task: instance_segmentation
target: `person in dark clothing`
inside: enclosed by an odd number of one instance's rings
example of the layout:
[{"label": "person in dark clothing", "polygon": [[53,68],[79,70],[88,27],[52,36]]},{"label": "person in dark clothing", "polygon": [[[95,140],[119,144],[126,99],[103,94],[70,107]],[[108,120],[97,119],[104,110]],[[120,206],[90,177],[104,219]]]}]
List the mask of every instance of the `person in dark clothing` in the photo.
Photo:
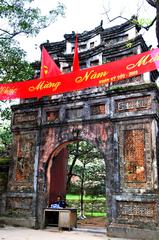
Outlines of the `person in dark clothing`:
[{"label": "person in dark clothing", "polygon": [[56,201],[51,205],[55,206],[59,206],[61,208],[66,208],[68,205],[64,199],[63,200],[61,195],[58,195],[57,197],[57,201]]}]

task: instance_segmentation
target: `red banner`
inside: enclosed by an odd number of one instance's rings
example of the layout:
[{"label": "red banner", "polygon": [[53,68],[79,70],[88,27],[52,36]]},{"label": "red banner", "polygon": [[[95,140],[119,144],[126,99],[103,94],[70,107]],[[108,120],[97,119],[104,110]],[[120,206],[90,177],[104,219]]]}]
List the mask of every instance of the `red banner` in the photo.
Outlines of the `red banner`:
[{"label": "red banner", "polygon": [[29,80],[22,82],[11,83],[5,84],[0,84],[0,100],[3,100],[19,98],[39,98],[45,96],[57,94],[85,89],[85,88],[96,87],[107,84],[107,83],[119,81],[124,79],[133,77],[159,68],[159,50],[158,48],[136,55],[130,56],[114,62],[107,63],[102,65],[89,68],[83,70],[75,71],[66,74],[62,74],[56,77],[50,77],[42,79]]}]

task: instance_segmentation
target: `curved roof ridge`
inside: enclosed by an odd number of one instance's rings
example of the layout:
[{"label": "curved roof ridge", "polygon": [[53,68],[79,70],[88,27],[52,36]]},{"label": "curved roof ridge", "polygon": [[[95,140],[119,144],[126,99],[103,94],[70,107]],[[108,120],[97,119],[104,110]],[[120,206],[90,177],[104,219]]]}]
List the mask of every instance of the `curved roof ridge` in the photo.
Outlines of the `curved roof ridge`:
[{"label": "curved roof ridge", "polygon": [[[134,20],[138,17],[134,16],[132,16],[130,19],[125,22],[121,24],[117,25],[107,28],[104,29],[103,26],[103,19],[100,24],[100,25],[91,30],[82,32],[83,33],[78,33],[78,41],[81,42],[86,41],[94,36],[98,35],[99,34],[110,34],[115,31],[122,32],[124,32],[134,27],[135,26],[135,22],[132,20]],[[65,34],[64,37],[66,41],[75,42],[75,33],[74,31],[70,34]]]}]

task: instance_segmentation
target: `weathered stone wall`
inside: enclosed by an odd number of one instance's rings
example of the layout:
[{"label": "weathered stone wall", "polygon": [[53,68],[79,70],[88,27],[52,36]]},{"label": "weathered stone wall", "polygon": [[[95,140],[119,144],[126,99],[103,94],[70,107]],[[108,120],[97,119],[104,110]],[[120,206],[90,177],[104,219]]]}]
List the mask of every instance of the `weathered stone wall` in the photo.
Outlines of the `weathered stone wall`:
[{"label": "weathered stone wall", "polygon": [[29,217],[33,216],[33,210],[32,208],[34,196],[34,184],[35,178],[34,180],[35,168],[35,160],[36,140],[37,136],[36,130],[32,131],[23,131],[23,130],[18,133],[16,132],[13,139],[13,158],[11,164],[9,175],[8,190],[6,202],[6,210],[7,208],[6,214],[9,216],[22,216]]},{"label": "weathered stone wall", "polygon": [[[131,234],[130,225],[133,233],[134,228],[151,229],[156,229],[156,235],[153,231],[153,239],[158,239],[159,234],[156,227],[159,223],[158,212],[159,207],[158,194],[158,160],[157,162],[158,148],[157,142],[158,136],[158,123],[157,125],[158,117],[158,103],[155,91],[145,92],[141,91],[141,92],[130,94],[124,97],[120,96],[114,98],[115,103],[115,115],[118,119],[115,125],[115,132],[118,137],[118,143],[115,145],[118,152],[117,157],[117,161],[119,164],[119,193],[113,196],[115,208],[113,211],[114,223],[108,227],[108,232],[110,236],[116,236],[118,231],[120,237],[121,236],[134,238],[138,235]],[[135,231],[139,233],[138,237],[144,239],[139,230]],[[150,235],[147,239],[152,239]]]},{"label": "weathered stone wall", "polygon": [[14,133],[13,148],[13,156],[9,176],[8,191],[6,197],[6,216],[27,217],[33,226],[43,226],[43,209],[48,206],[49,196],[49,188],[48,173],[53,157],[57,155],[66,145],[72,141],[86,140],[91,142],[101,153],[106,165],[106,188],[108,212],[108,233],[116,232],[117,226],[123,223],[125,227],[151,228],[155,229],[159,224],[158,181],[158,116],[158,92],[155,84],[143,84],[139,86],[120,87],[115,89],[104,91],[100,89],[95,92],[73,93],[62,96],[64,97],[56,96],[52,100],[42,99],[37,102],[22,104],[13,108],[14,115],[12,128]]},{"label": "weathered stone wall", "polygon": [[[17,218],[18,225],[23,225],[32,227],[35,226],[36,200],[36,186],[37,182],[36,178],[37,176],[36,169],[38,164],[36,155],[36,151],[38,140],[38,133],[37,129],[38,123],[38,118],[37,114],[38,112],[35,107],[33,112],[30,109],[24,108],[24,111],[19,111],[14,114],[12,124],[13,136],[13,140],[11,157],[7,188],[7,190],[5,193],[5,211],[3,211],[3,216],[7,218],[6,223],[13,223],[9,219],[13,218]],[[24,219],[28,219],[28,222]]]}]

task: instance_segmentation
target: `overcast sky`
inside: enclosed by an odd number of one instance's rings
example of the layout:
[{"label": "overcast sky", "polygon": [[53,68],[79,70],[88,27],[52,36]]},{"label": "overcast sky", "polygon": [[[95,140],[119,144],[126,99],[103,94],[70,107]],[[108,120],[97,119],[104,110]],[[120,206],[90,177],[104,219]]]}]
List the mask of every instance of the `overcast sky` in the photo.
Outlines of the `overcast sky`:
[{"label": "overcast sky", "polygon": [[[60,0],[66,5],[65,18],[58,18],[58,20],[46,29],[42,30],[38,36],[33,38],[29,38],[21,37],[20,40],[22,47],[28,52],[28,61],[40,60],[40,55],[39,45],[49,40],[51,42],[60,41],[64,39],[63,36],[66,33],[70,33],[73,31],[80,33],[93,29],[100,24],[102,19],[104,28],[110,27],[111,25],[115,25],[120,24],[123,20],[118,19],[110,24],[108,24],[108,20],[104,12],[110,8],[109,15],[111,19],[119,15],[121,15],[129,19],[133,15],[137,13],[137,10],[143,1],[144,5],[139,12],[140,18],[144,18],[147,20],[153,19],[155,15],[155,9],[145,2],[147,0],[132,0],[134,1],[126,0],[65,0]],[[39,7],[43,14],[47,14],[49,10],[55,7],[58,1],[56,0],[51,1],[49,0],[35,0],[35,6]],[[155,48],[157,44],[155,38],[154,29],[152,29],[150,33],[143,33],[148,45],[153,42]],[[138,6],[138,2],[140,3]]]}]

